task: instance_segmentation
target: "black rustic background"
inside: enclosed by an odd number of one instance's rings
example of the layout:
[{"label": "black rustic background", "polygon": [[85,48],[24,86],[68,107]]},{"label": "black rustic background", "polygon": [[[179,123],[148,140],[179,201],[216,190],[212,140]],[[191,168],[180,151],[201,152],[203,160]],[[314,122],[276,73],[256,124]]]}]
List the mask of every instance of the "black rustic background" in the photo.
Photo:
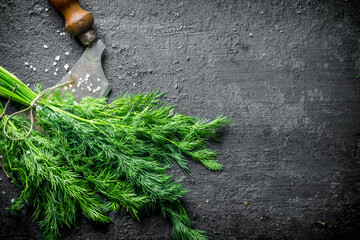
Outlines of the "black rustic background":
[{"label": "black rustic background", "polygon": [[[176,166],[171,171],[190,191],[182,200],[187,208],[194,227],[207,231],[210,239],[360,239],[360,180],[360,80],[356,77],[360,72],[360,1],[330,0],[297,1],[293,0],[255,1],[217,0],[85,0],[80,3],[94,14],[98,34],[107,46],[103,60],[104,70],[112,86],[111,99],[129,90],[135,94],[158,89],[167,94],[164,100],[177,105],[176,109],[195,116],[211,118],[223,113],[234,121],[222,134],[222,144],[213,143],[211,147],[222,153],[217,159],[225,166],[222,172],[210,172],[197,163],[190,164],[192,176],[184,176]],[[44,0],[0,0],[0,64],[31,86],[42,81],[47,88],[57,83],[65,73],[63,65],[67,63],[72,67],[85,49],[68,34],[59,34],[65,31],[62,17]],[[64,239],[171,239],[171,224],[156,214],[143,217],[139,223],[126,215],[113,214],[114,223],[103,226],[95,225],[80,216],[73,230],[63,229]],[[5,210],[20,193],[0,171],[0,239],[40,239],[41,235],[38,226],[31,221],[32,209],[27,207],[17,217]],[[54,57],[61,54],[58,76],[54,76]],[[37,71],[26,68],[23,62],[29,62]]]}]

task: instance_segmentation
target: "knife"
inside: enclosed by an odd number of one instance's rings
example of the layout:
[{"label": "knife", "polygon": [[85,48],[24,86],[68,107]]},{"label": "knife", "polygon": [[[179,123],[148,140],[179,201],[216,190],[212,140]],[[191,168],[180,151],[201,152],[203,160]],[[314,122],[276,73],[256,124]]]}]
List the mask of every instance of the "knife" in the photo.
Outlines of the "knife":
[{"label": "knife", "polygon": [[88,96],[97,98],[106,96],[110,90],[110,85],[103,71],[101,60],[103,51],[105,50],[105,45],[101,40],[97,38],[97,34],[93,28],[94,20],[92,13],[83,9],[77,0],[47,0],[58,12],[60,12],[65,19],[65,27],[69,34],[78,38],[83,45],[87,46],[87,48],[83,54],[74,66],[63,78],[59,83],[60,84],[68,81],[72,81],[71,83],[63,87],[72,91],[75,97],[79,102],[83,98]]}]

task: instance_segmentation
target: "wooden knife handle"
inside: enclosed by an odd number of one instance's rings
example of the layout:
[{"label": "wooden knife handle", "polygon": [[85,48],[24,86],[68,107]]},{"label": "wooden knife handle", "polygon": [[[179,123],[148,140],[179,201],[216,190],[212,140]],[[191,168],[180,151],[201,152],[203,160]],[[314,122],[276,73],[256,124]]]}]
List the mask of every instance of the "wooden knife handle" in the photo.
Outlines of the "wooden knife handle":
[{"label": "wooden knife handle", "polygon": [[79,4],[78,0],[47,0],[56,10],[62,14],[65,19],[65,27],[68,32],[73,36],[78,36],[84,33],[92,28],[94,21],[93,14],[88,11],[84,10]]}]

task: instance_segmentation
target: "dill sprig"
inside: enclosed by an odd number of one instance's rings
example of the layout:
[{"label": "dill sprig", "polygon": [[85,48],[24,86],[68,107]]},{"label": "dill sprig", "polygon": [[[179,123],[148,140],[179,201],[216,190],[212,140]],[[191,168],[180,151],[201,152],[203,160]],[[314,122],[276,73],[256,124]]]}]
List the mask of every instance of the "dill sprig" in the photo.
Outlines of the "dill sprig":
[{"label": "dill sprig", "polygon": [[[21,195],[15,201],[10,209],[17,212],[28,203],[34,207],[34,219],[38,221],[43,234],[43,239],[56,239],[60,237],[60,229],[65,226],[70,227],[75,223],[76,215],[80,212],[92,221],[100,223],[112,222],[107,213],[114,212],[128,212],[138,220],[143,214],[159,209],[164,217],[173,223],[173,235],[175,239],[206,239],[204,231],[192,229],[191,224],[186,212],[179,199],[188,192],[182,185],[165,172],[175,161],[185,173],[190,174],[186,155],[211,170],[219,170],[223,167],[215,159],[217,153],[207,147],[209,138],[216,140],[216,131],[230,122],[224,117],[219,117],[212,121],[183,115],[174,111],[174,107],[161,102],[159,92],[135,95],[128,93],[108,104],[105,98],[85,98],[78,105],[71,92],[62,92],[58,90],[40,100],[36,108],[36,123],[42,131],[35,130],[22,141],[14,141],[1,134],[0,150],[4,156],[3,166],[18,187],[22,189]],[[0,95],[14,100],[28,106],[37,95],[13,75],[0,67]],[[21,138],[29,129],[29,121],[26,117],[15,116],[7,122],[6,131],[12,138]],[[4,124],[9,116],[5,115],[0,124],[0,128],[4,128]],[[10,92],[16,84],[16,91]]]}]

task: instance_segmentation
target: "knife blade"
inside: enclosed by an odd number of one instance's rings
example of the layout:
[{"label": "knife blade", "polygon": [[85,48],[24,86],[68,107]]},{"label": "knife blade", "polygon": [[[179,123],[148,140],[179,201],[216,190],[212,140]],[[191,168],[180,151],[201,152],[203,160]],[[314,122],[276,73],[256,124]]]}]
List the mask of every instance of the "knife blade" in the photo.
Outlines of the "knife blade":
[{"label": "knife blade", "polygon": [[65,28],[71,35],[77,37],[83,45],[87,46],[87,48],[83,54],[71,70],[63,78],[59,83],[64,83],[70,80],[73,82],[63,87],[63,88],[71,90],[78,101],[87,96],[96,97],[104,97],[110,92],[110,85],[104,73],[101,61],[103,52],[105,49],[104,43],[99,39],[97,37],[96,33],[93,28],[94,19],[92,14],[82,8],[77,0],[47,0],[56,10],[62,14],[65,19]]}]

